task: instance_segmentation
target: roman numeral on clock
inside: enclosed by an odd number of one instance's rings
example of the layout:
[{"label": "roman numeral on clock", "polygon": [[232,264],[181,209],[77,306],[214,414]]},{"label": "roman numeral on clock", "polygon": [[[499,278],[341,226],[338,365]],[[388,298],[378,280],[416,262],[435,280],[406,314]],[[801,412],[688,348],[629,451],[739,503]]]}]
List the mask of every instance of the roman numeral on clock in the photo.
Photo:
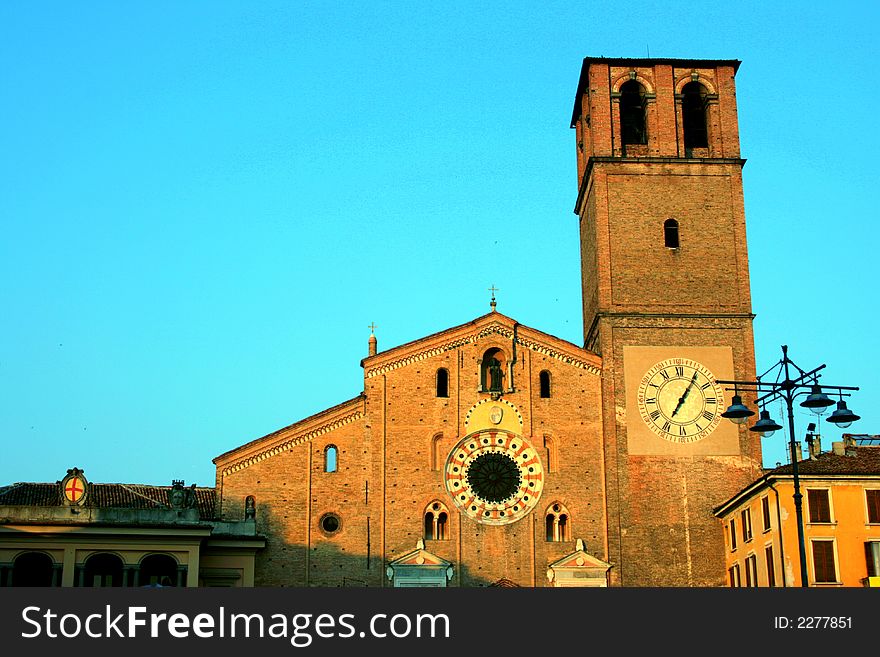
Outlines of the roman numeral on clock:
[{"label": "roman numeral on clock", "polygon": [[684,375],[684,368],[681,366],[676,366],[675,369],[675,373],[677,377],[683,377]]},{"label": "roman numeral on clock", "polygon": [[661,370],[660,374],[663,378],[664,380],[668,380],[670,377],[666,370],[664,369],[665,370]]},{"label": "roman numeral on clock", "polygon": [[685,436],[687,435],[686,430],[684,426],[679,426],[679,432],[681,436]]},{"label": "roman numeral on clock", "polygon": [[714,415],[708,411],[704,411],[703,413],[703,417],[708,420],[710,420],[710,421],[714,419]]},{"label": "roman numeral on clock", "polygon": [[660,417],[660,410],[656,410],[652,412],[651,411],[650,416],[652,420],[655,420]]}]

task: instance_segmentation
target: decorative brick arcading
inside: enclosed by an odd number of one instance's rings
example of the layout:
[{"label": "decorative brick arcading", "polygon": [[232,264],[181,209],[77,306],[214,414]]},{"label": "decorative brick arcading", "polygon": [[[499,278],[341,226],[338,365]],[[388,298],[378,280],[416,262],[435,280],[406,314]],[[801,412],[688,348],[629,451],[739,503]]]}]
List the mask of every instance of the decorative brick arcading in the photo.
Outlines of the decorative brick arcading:
[{"label": "decorative brick arcading", "polygon": [[538,353],[548,356],[578,368],[586,370],[593,374],[599,375],[601,372],[601,368],[582,359],[563,353],[543,344],[517,336],[516,343]]},{"label": "decorative brick arcading", "polygon": [[347,415],[339,418],[301,434],[297,434],[260,452],[229,465],[223,468],[222,474],[226,475],[236,472],[253,464],[289,450],[293,447],[310,441],[317,437],[362,418],[364,413],[359,409]]},{"label": "decorative brick arcading", "polygon": [[[365,374],[366,378],[371,378],[458,348],[494,334],[499,335],[507,339],[513,339],[514,331],[506,326],[494,324],[484,327],[479,331],[424,350],[409,354],[402,357],[367,370]],[[530,349],[534,351],[596,374],[600,373],[600,368],[581,359],[568,355],[541,343],[524,338],[517,333],[516,344]]]}]

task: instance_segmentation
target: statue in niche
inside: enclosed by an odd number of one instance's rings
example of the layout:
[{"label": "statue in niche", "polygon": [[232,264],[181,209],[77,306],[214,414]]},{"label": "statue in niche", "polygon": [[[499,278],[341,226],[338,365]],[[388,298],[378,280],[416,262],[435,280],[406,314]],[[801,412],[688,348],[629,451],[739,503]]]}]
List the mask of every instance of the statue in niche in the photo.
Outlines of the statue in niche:
[{"label": "statue in niche", "polygon": [[491,392],[502,392],[502,384],[503,372],[498,360],[493,358],[490,363],[488,369],[490,381],[489,390]]},{"label": "statue in niche", "polygon": [[255,500],[253,496],[247,496],[245,503],[245,520],[254,520],[256,515]]}]

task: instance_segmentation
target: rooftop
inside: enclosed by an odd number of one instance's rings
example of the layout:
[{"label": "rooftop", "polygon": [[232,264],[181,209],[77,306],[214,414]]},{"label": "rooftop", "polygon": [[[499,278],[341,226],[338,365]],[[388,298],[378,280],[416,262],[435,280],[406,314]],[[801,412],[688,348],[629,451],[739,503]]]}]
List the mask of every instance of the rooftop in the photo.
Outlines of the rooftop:
[{"label": "rooftop", "polygon": [[[170,499],[172,486],[157,486],[137,484],[115,484],[88,483],[88,494],[81,508],[90,509],[166,510],[175,508]],[[24,482],[0,487],[0,506],[61,507],[63,503],[60,483],[33,483]],[[211,487],[195,487],[195,506],[201,520],[210,520],[215,518],[215,489]]]}]

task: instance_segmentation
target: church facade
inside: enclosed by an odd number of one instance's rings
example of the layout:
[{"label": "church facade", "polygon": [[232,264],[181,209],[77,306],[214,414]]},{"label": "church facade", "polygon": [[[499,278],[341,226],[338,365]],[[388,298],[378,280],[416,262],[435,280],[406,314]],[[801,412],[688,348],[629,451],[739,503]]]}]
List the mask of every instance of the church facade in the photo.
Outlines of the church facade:
[{"label": "church facade", "polygon": [[583,64],[571,124],[576,132],[583,295],[584,345],[576,345],[521,324],[495,310],[459,326],[380,352],[372,335],[363,367],[365,387],[359,396],[216,457],[216,514],[223,521],[254,520],[266,547],[255,554],[254,583],[259,586],[713,586],[727,583],[723,531],[712,509],[762,474],[759,437],[720,418],[731,396],[716,380],[754,379],[754,354],[735,89],[736,60],[585,59]]}]

